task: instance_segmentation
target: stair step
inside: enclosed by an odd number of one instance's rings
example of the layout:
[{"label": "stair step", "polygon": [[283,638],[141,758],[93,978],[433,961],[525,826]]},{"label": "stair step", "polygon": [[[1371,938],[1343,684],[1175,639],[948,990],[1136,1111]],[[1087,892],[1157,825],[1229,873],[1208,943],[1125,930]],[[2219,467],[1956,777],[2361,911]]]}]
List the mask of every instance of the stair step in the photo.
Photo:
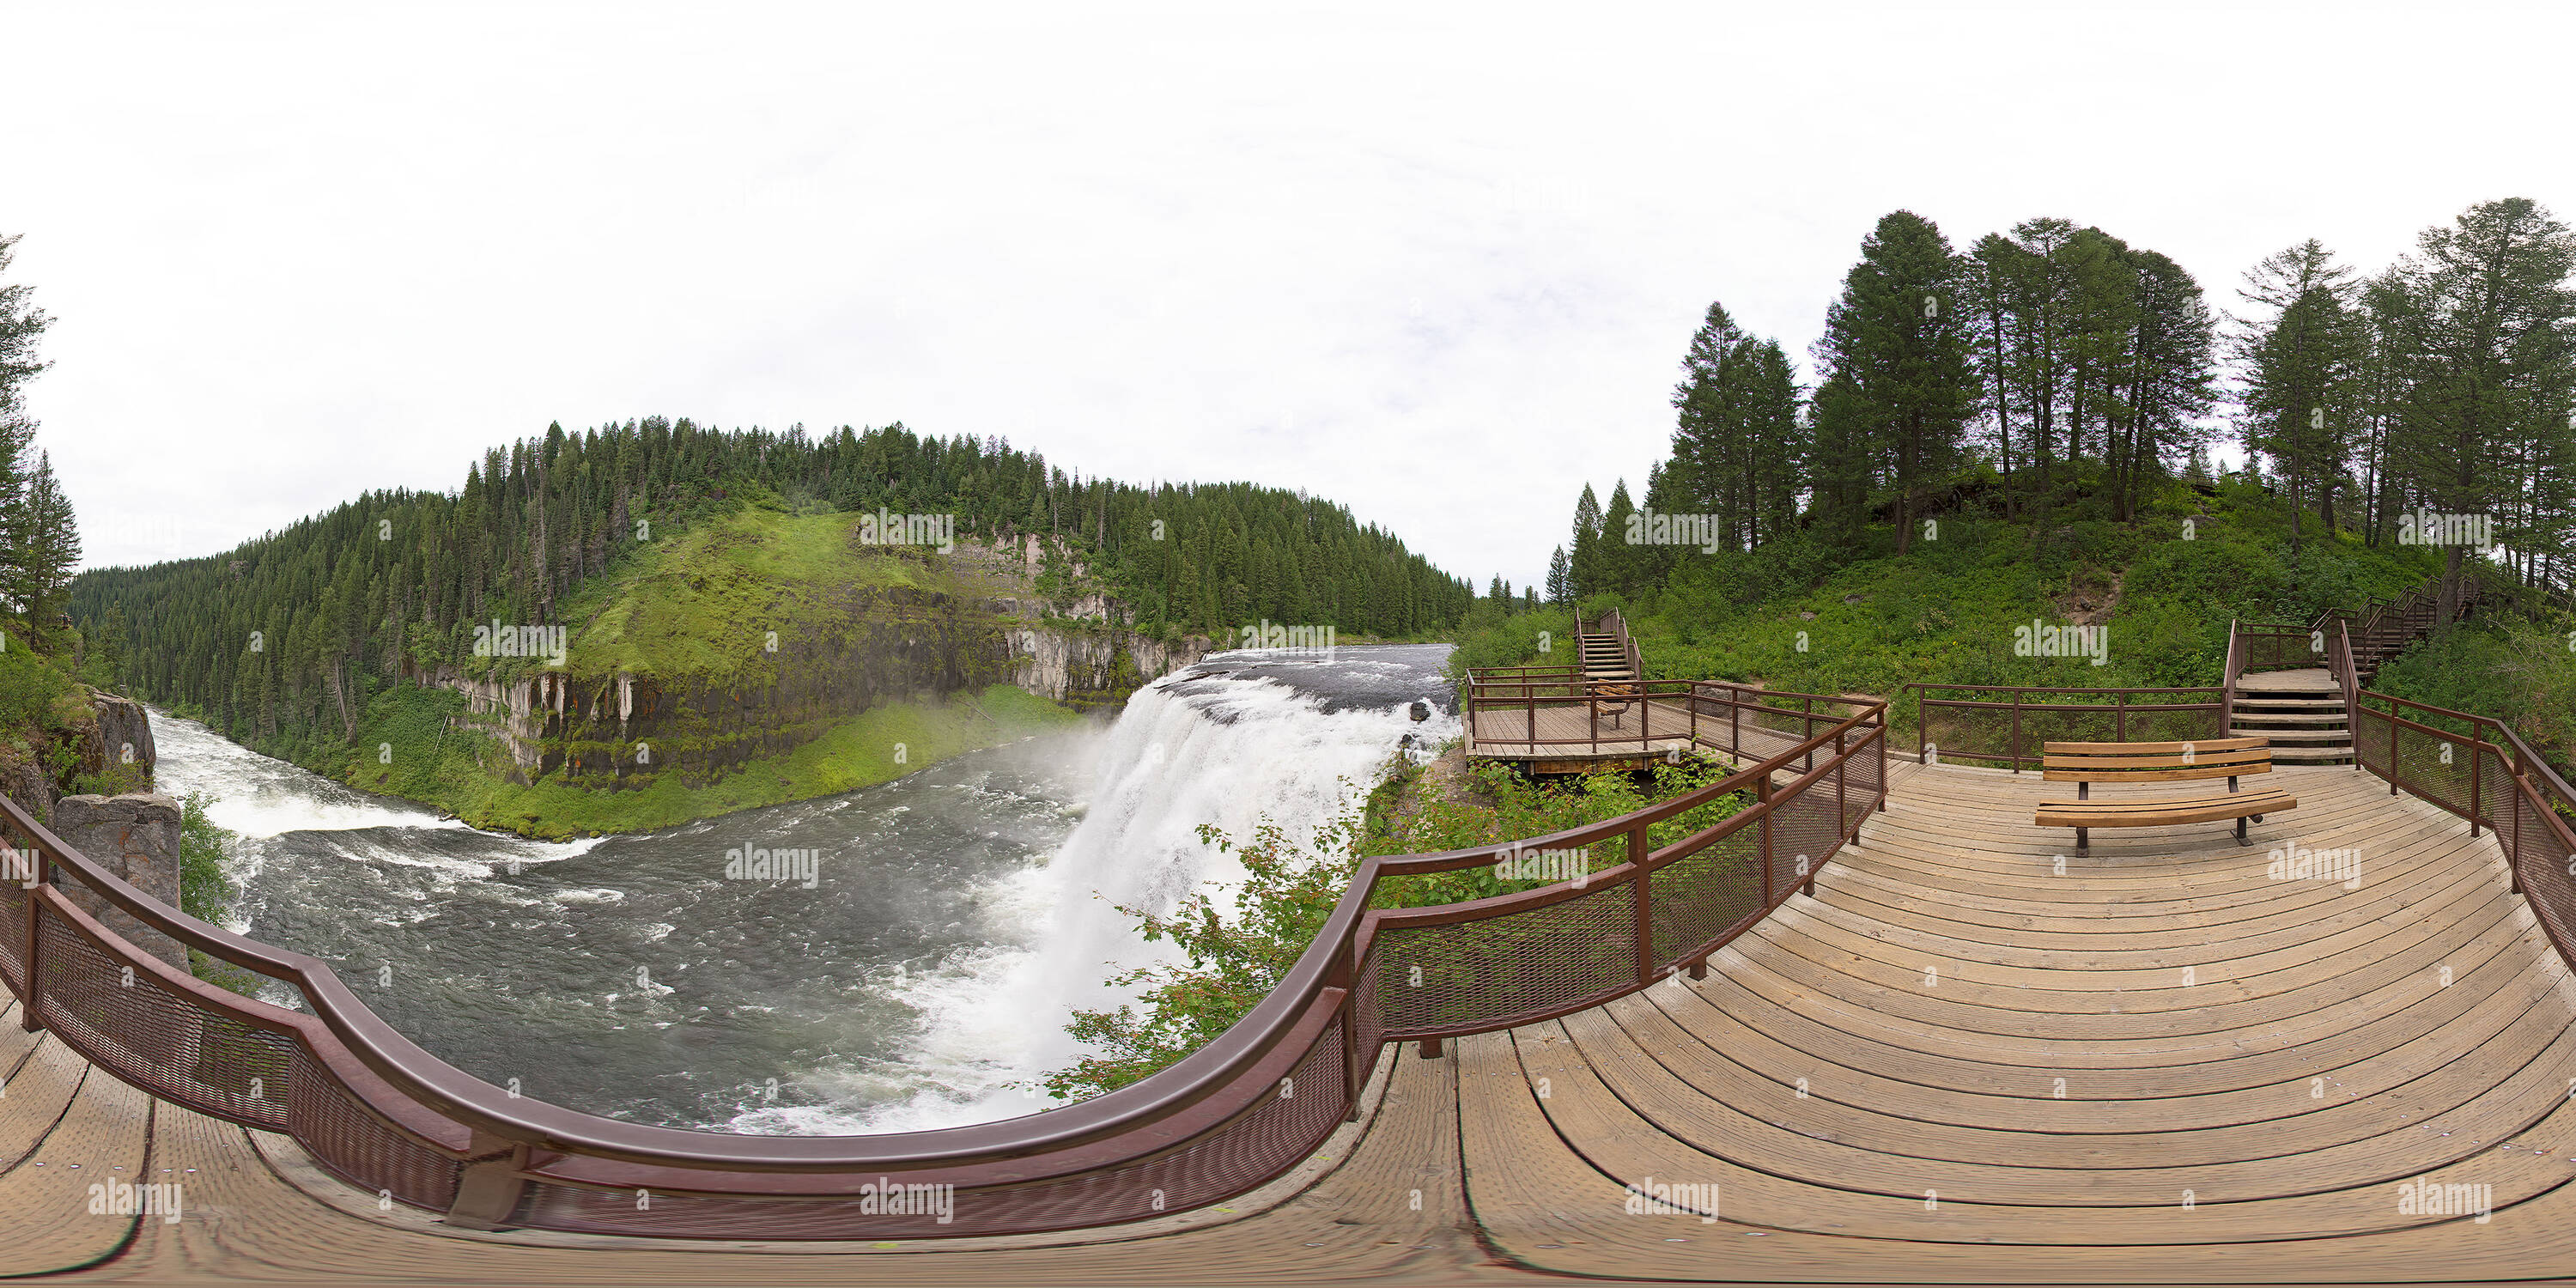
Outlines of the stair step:
[{"label": "stair step", "polygon": [[2293,729],[2231,728],[2230,737],[2264,737],[2270,739],[2275,747],[2288,743],[2349,743],[2349,731],[2345,729]]},{"label": "stair step", "polygon": [[2347,724],[2346,715],[2340,711],[2331,713],[2295,713],[2249,712],[2240,705],[2234,714],[2234,722],[2241,726],[2260,724],[2266,726],[2323,726],[2342,727]]},{"label": "stair step", "polygon": [[2277,764],[2317,765],[2351,763],[2352,754],[2351,749],[2281,748],[2276,750],[2273,758]]},{"label": "stair step", "polygon": [[2339,695],[2333,698],[2279,697],[2256,691],[2239,691],[2234,702],[2238,708],[2254,706],[2302,709],[2342,708],[2345,704]]}]

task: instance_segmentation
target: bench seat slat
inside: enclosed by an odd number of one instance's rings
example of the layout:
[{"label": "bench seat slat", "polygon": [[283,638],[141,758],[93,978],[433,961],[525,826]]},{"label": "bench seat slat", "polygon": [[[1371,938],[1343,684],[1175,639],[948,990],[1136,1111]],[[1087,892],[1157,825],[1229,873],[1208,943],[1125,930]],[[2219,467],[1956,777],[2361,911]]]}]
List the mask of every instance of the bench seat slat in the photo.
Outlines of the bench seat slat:
[{"label": "bench seat slat", "polygon": [[2130,742],[2126,743],[2046,742],[2043,748],[2048,755],[2071,754],[2105,754],[2122,755],[2179,754],[2189,747],[2201,752],[2231,751],[2268,746],[2267,736],[2218,738],[2188,742]]},{"label": "bench seat slat", "polygon": [[2245,764],[2142,767],[2116,770],[2092,768],[2068,769],[2051,767],[2042,769],[2043,781],[2121,782],[2177,781],[2245,776],[2272,772],[2273,765],[2267,761]]},{"label": "bench seat slat", "polygon": [[2092,828],[2154,826],[2225,820],[2283,812],[2297,807],[2296,798],[2279,792],[2242,792],[2209,797],[2156,801],[2120,802],[2096,801],[2043,802],[2037,812],[2036,825]]}]

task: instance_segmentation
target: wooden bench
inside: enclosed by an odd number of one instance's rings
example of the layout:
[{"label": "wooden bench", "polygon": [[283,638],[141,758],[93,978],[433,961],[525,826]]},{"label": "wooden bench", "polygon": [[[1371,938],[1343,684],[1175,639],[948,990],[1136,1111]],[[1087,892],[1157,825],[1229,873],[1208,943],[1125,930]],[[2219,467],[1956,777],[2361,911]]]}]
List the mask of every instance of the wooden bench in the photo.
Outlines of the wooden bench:
[{"label": "wooden bench", "polygon": [[[2261,822],[2267,814],[2296,808],[2297,800],[2279,789],[2238,791],[2238,776],[2272,772],[2271,750],[2266,736],[2186,742],[2122,743],[2048,742],[2044,746],[2043,779],[2078,782],[2078,800],[2042,802],[2035,819],[2036,826],[2074,826],[2079,850],[2088,846],[2090,828],[2163,826],[2234,818],[2238,844],[2250,845],[2246,820]],[[2221,777],[2228,779],[2227,794],[2093,802],[2088,796],[2093,783],[2195,780]]]},{"label": "wooden bench", "polygon": [[1629,705],[1640,698],[1640,687],[1632,683],[1602,681],[1592,683],[1593,696],[1601,703],[1602,710],[1609,714],[1614,727],[1623,727],[1623,717]]}]

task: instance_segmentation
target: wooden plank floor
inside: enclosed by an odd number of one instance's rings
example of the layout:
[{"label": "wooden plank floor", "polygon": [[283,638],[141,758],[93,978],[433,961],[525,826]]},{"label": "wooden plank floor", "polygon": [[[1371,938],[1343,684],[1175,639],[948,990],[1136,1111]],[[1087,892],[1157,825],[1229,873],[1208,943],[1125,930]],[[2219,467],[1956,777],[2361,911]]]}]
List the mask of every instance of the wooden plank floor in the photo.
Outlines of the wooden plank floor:
[{"label": "wooden plank floor", "polygon": [[[2555,1277],[2576,1267],[2576,983],[2506,880],[2500,851],[2457,820],[2346,767],[2279,771],[2302,805],[2257,826],[2248,849],[2221,823],[2106,832],[2078,856],[2069,831],[2032,826],[2035,803],[2066,788],[1995,771],[1918,767],[1895,760],[1890,805],[1818,885],[1716,957],[1707,980],[1679,981],[1562,1020],[1454,1042],[1440,1059],[1390,1051],[1373,1081],[1368,1113],[1295,1175],[1219,1210],[1073,1235],[820,1248],[453,1232],[421,1213],[388,1213],[314,1169],[293,1145],[150,1101],[0,1018],[0,1199],[11,1206],[0,1272],[136,1281],[969,1283],[1476,1282],[1549,1276],[1787,1282],[2091,1283],[2400,1282]],[[180,1222],[83,1216],[73,1178],[101,1168],[189,1185]],[[2492,1217],[2407,1206],[2401,1185],[2475,1185]],[[2331,853],[2324,880],[2274,874],[2269,861],[2284,848]],[[1669,1211],[1630,1211],[1633,1191],[1679,1185]]]},{"label": "wooden plank floor", "polygon": [[[1786,732],[1703,712],[1696,722],[1684,704],[1660,699],[1628,706],[1615,724],[1606,712],[1596,724],[1589,705],[1528,708],[1488,707],[1473,711],[1467,752],[1473,756],[1504,759],[1558,759],[1632,757],[1697,746],[1739,759],[1759,760],[1786,751],[1805,738],[1793,717]],[[1828,729],[1844,715],[1819,713],[1815,728]]]}]

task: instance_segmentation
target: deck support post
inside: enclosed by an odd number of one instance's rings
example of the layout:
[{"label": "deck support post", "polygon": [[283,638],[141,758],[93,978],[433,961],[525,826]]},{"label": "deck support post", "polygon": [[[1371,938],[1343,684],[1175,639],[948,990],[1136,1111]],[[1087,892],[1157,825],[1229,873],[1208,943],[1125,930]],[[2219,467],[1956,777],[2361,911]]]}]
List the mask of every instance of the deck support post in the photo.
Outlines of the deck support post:
[{"label": "deck support post", "polygon": [[1694,980],[1700,980],[1705,979],[1707,972],[1706,958],[1701,958],[1690,963],[1688,967],[1689,977]]},{"label": "deck support post", "polygon": [[523,1171],[528,1166],[531,1150],[526,1143],[512,1142],[478,1131],[473,1134],[469,1147],[474,1154],[498,1154],[466,1163],[461,1172],[457,1192],[444,1219],[447,1225],[486,1232],[503,1228],[515,1212],[527,1186]]},{"label": "deck support post", "polygon": [[1418,1045],[1420,1056],[1425,1059],[1440,1059],[1444,1050],[1442,1037],[1432,1036],[1421,1039]]}]

